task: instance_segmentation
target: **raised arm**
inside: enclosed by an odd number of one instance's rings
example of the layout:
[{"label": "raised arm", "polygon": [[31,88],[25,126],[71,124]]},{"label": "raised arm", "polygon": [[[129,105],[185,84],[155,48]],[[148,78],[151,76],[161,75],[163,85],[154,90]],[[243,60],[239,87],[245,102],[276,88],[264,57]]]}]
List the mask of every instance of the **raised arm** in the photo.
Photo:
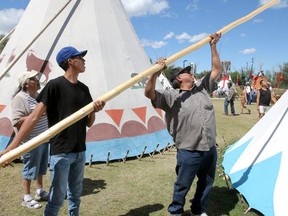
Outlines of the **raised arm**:
[{"label": "raised arm", "polygon": [[[146,83],[145,90],[145,96],[153,101],[154,100],[156,99],[155,89],[157,77],[160,75],[163,69],[159,71],[149,76],[149,77]],[[165,63],[165,59],[164,58],[160,58],[156,63],[162,65],[166,64]],[[165,70],[165,67],[164,68]]]},{"label": "raised arm", "polygon": [[209,36],[213,39],[210,42],[211,53],[212,57],[212,68],[211,77],[212,81],[216,81],[219,77],[222,71],[222,68],[220,58],[217,50],[216,45],[219,40],[221,36],[221,34],[219,33],[214,33]]}]

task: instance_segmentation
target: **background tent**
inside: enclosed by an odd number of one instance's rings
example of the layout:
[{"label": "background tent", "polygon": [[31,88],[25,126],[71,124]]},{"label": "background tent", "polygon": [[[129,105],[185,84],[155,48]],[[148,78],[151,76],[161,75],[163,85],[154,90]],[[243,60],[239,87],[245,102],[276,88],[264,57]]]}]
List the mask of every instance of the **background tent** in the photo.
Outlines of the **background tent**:
[{"label": "background tent", "polygon": [[[10,121],[12,96],[17,87],[19,74],[26,70],[38,70],[42,75],[40,80],[42,87],[51,79],[63,75],[63,71],[56,63],[55,56],[62,47],[69,45],[74,46],[79,50],[88,49],[88,53],[85,57],[86,61],[86,72],[80,75],[79,79],[89,86],[93,99],[95,99],[144,70],[151,66],[150,62],[144,51],[126,14],[120,0],[103,0],[99,1],[85,0],[59,0],[55,1],[49,0],[31,0],[23,16],[8,43],[0,56],[0,71],[1,75],[0,86],[0,150],[4,149],[11,139],[13,128]],[[93,155],[93,161],[105,161],[109,151],[111,160],[125,157],[127,151],[129,150],[129,156],[136,156],[141,154],[146,145],[146,153],[153,152],[159,143],[158,149],[162,149],[173,141],[167,131],[163,118],[164,113],[160,110],[155,110],[148,99],[144,95],[145,79],[107,103],[105,109],[96,115],[96,122],[87,132],[87,156]],[[4,68],[20,57],[7,74]],[[162,88],[159,81],[156,88]],[[50,23],[42,34],[39,33]],[[21,58],[20,54],[26,49]]]},{"label": "background tent", "polygon": [[286,92],[264,117],[260,119],[250,131],[238,141],[227,149],[224,155],[223,165],[226,174],[230,176],[233,187],[243,194],[248,202],[249,206],[260,211],[266,216],[270,216],[274,215],[281,216],[287,215],[288,209],[288,184],[287,186],[288,178],[287,172],[288,168],[288,143],[287,138],[288,112],[288,92]]}]

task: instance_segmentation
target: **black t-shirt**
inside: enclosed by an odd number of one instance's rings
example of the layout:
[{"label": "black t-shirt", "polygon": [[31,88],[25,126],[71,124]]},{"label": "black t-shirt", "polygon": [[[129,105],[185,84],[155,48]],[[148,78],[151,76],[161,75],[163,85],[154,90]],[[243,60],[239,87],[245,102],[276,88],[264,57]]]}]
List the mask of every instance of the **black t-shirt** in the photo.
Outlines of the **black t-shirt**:
[{"label": "black t-shirt", "polygon": [[260,93],[259,105],[265,106],[269,106],[271,101],[271,93],[269,89],[264,90],[264,89],[261,88],[259,89]]},{"label": "black t-shirt", "polygon": [[[47,108],[48,125],[50,127],[77,111],[91,102],[92,102],[92,98],[88,88],[86,85],[79,81],[75,84],[71,83],[63,76],[54,79],[49,81],[40,93],[37,98],[37,102],[42,102]],[[50,139],[50,143],[51,155],[63,153],[77,152],[81,152],[86,150],[85,139],[86,141],[86,130],[87,116],[82,119],[68,127],[55,136]]]}]

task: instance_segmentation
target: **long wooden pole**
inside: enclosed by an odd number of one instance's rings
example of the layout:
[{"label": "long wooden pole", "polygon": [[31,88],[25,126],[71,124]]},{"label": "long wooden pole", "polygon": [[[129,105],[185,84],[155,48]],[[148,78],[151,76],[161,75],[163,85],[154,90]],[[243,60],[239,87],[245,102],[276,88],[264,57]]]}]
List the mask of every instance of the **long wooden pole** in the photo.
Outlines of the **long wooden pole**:
[{"label": "long wooden pole", "polygon": [[[93,101],[87,105],[71,115],[64,119],[36,137],[15,149],[11,150],[0,158],[0,165],[8,161],[11,161],[17,158],[23,154],[30,151],[43,143],[47,141],[63,130],[89,114],[94,110]],[[131,79],[113,89],[97,99],[103,101],[107,102],[121,93],[146,77],[162,69],[164,67],[157,64],[140,73]],[[235,27],[245,22],[278,2],[278,0],[272,0],[266,4],[247,15],[235,21],[234,21],[217,32],[223,34]],[[166,64],[170,64],[180,58],[210,42],[211,38],[207,37],[195,44],[173,55],[166,60]]]}]

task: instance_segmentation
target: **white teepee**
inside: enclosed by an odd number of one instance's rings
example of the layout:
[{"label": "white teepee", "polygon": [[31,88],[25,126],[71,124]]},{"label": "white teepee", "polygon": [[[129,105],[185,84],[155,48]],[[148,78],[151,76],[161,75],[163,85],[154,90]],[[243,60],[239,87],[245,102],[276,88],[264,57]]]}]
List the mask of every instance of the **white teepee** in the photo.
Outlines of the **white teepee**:
[{"label": "white teepee", "polygon": [[[60,49],[65,46],[73,46],[80,50],[88,50],[86,57],[86,71],[78,78],[88,86],[94,100],[120,84],[128,80],[136,74],[151,66],[149,61],[125,12],[120,0],[39,0],[31,0],[23,16],[8,43],[0,56],[0,150],[4,149],[9,142],[13,131],[10,119],[11,113],[11,102],[13,94],[17,87],[19,74],[26,70],[36,70],[43,74],[40,80],[42,87],[51,79],[63,75],[63,71],[56,63],[55,56]],[[158,145],[158,150],[173,142],[166,129],[163,112],[153,108],[150,102],[144,95],[145,79],[108,102],[104,110],[96,114],[95,124],[87,132],[87,156],[93,155],[93,161],[106,161],[108,152],[110,152],[110,160],[124,158],[129,149],[129,156],[139,156],[147,145],[145,153],[151,153]],[[157,88],[162,88],[159,81]]]}]

